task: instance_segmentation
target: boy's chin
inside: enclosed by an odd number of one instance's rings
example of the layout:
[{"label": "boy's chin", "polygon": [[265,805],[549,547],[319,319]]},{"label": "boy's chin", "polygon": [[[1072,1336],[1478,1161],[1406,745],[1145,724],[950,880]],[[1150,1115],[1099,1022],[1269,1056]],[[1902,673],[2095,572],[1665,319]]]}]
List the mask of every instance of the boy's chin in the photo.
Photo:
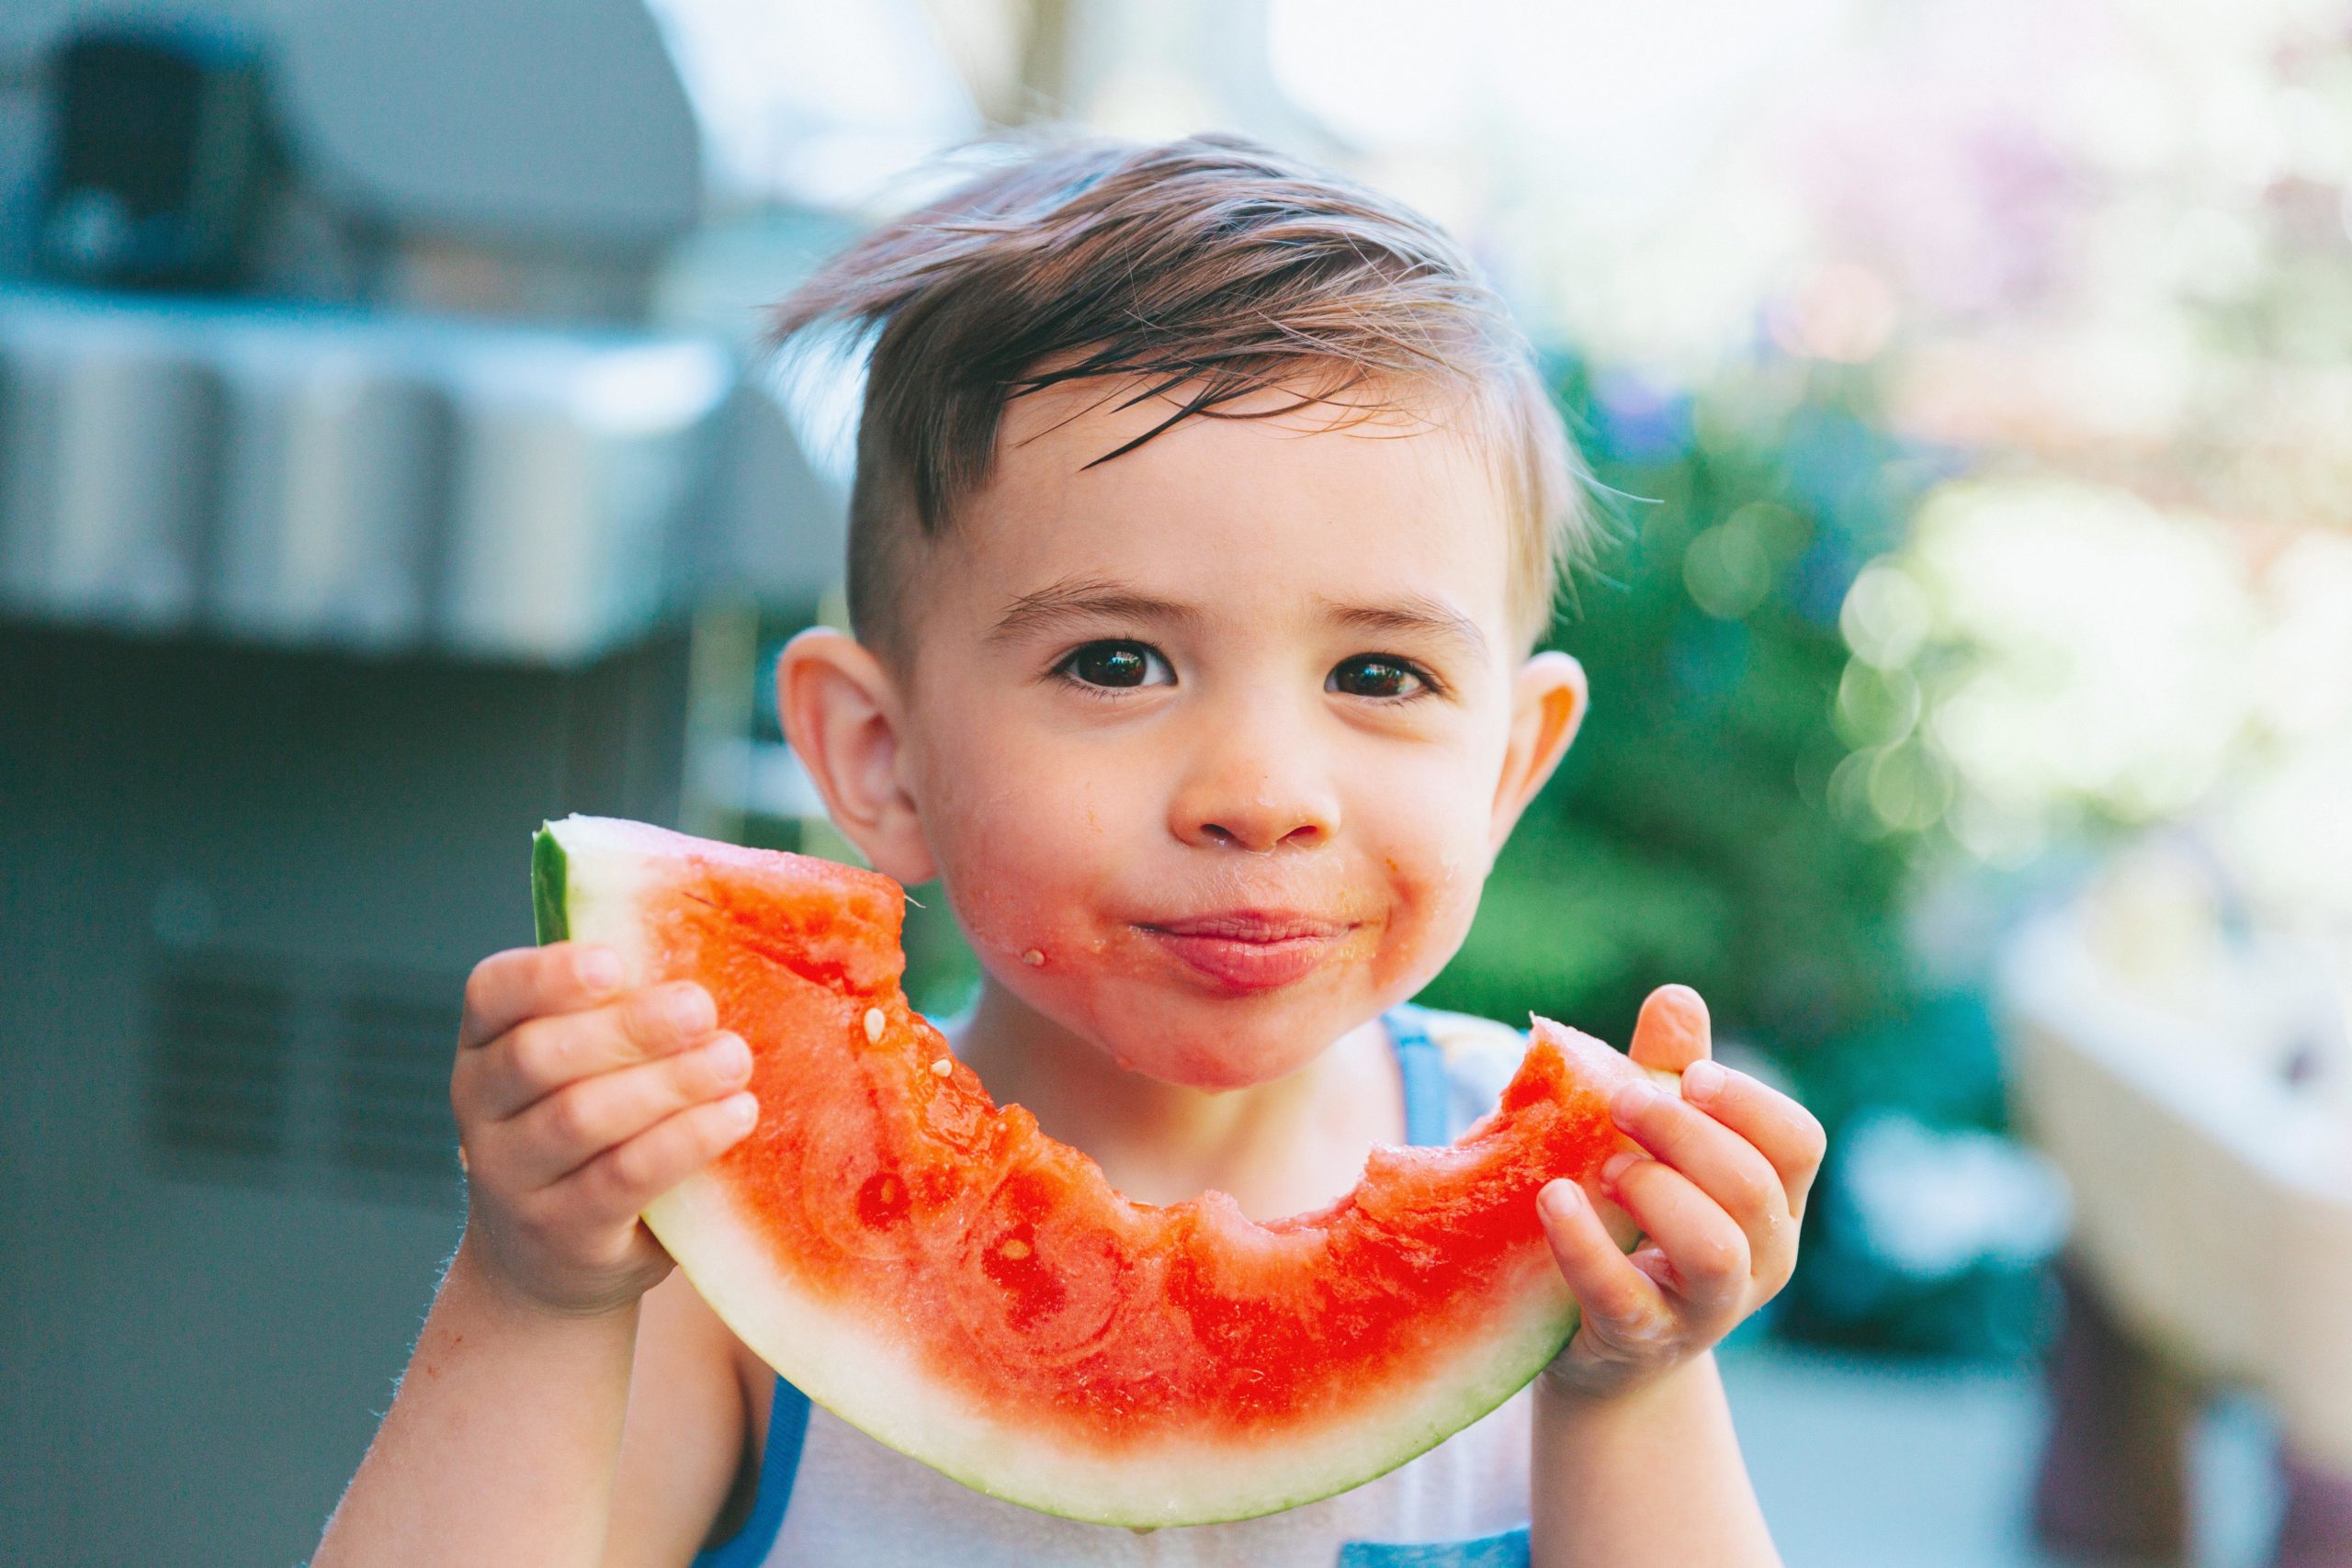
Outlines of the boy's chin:
[{"label": "boy's chin", "polygon": [[1221,1093],[1249,1089],[1284,1078],[1311,1063],[1316,1053],[1308,1052],[1293,1060],[1255,1056],[1238,1060],[1228,1052],[1216,1055],[1193,1054],[1164,1060],[1114,1052],[1114,1057],[1128,1070],[1163,1083],[1208,1093]]},{"label": "boy's chin", "polygon": [[1046,969],[989,965],[991,980],[1021,1003],[1102,1051],[1121,1068],[1161,1082],[1207,1092],[1230,1092],[1273,1083],[1297,1073],[1348,1033],[1379,1014],[1385,1001],[1374,976],[1354,966],[1331,966],[1298,984],[1237,995],[1219,995],[1151,973],[1141,975]]},{"label": "boy's chin", "polygon": [[1207,1092],[1229,1092],[1279,1081],[1305,1068],[1363,1019],[1302,998],[1293,1008],[1267,1007],[1262,997],[1245,1009],[1188,998],[1170,1007],[1156,1020],[1129,1019],[1102,1043],[1122,1067],[1159,1081]]}]

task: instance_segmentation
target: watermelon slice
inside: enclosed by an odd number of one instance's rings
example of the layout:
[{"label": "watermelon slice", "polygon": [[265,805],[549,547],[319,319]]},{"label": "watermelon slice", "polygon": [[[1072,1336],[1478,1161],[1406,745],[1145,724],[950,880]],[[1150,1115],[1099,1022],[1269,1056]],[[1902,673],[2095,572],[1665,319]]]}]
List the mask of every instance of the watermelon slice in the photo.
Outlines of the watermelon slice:
[{"label": "watermelon slice", "polygon": [[1577,1314],[1540,1230],[1533,1194],[1549,1178],[1587,1176],[1624,1143],[1609,1120],[1608,1095],[1639,1069],[1611,1048],[1544,1020],[1497,1110],[1450,1148],[1374,1148],[1357,1188],[1324,1211],[1259,1224],[1216,1191],[1168,1208],[1129,1201],[1085,1156],[1049,1138],[1020,1106],[999,1107],[900,991],[902,889],[884,876],[824,861],[708,842],[630,821],[575,817],[546,826],[534,845],[534,893],[541,941],[579,938],[616,948],[633,985],[691,977],[712,991],[722,1023],[751,1043],[762,1119],[749,1138],[648,1208],[644,1219],[733,1332],[811,1398],[881,1441],[989,1495],[1076,1519],[1142,1528],[1241,1519],[1355,1487],[1433,1446],[1526,1385],[1572,1334]]}]

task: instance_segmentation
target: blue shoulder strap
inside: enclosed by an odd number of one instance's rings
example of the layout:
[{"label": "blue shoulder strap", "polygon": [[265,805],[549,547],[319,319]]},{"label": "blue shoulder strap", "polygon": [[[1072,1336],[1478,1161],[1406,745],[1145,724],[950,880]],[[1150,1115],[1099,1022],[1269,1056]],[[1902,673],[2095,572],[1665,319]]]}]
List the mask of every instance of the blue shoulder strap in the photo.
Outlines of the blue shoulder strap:
[{"label": "blue shoulder strap", "polygon": [[775,1381],[763,1453],[751,1515],[738,1533],[694,1558],[695,1568],[755,1568],[768,1558],[784,1519],[796,1478],[810,1414],[810,1401],[795,1385],[779,1376]]},{"label": "blue shoulder strap", "polygon": [[[1419,1147],[1449,1143],[1453,1131],[1448,1108],[1452,1094],[1442,1051],[1430,1035],[1425,1010],[1402,1004],[1384,1016],[1397,1055],[1404,1088],[1408,1144]],[[1355,1540],[1342,1543],[1336,1568],[1527,1568],[1531,1556],[1531,1530],[1523,1525],[1494,1535],[1466,1540],[1402,1543]]]},{"label": "blue shoulder strap", "polygon": [[1531,1559],[1531,1530],[1523,1525],[1494,1535],[1463,1540],[1407,1543],[1352,1541],[1342,1543],[1336,1568],[1528,1568]]},{"label": "blue shoulder strap", "polygon": [[1429,1033],[1424,1010],[1409,1005],[1399,1005],[1383,1016],[1396,1055],[1403,1084],[1408,1144],[1416,1146],[1441,1145],[1451,1142],[1448,1111],[1449,1088],[1442,1052]]}]

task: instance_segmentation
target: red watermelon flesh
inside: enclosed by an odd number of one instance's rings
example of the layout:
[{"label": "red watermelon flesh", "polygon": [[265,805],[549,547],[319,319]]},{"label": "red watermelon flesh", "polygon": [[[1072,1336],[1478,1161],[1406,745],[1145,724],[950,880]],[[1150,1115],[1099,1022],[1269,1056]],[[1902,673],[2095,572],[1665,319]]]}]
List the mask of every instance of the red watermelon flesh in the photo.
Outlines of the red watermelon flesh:
[{"label": "red watermelon flesh", "polygon": [[1538,1225],[1533,1195],[1547,1179],[1586,1177],[1624,1143],[1609,1120],[1608,1095],[1640,1070],[1611,1048],[1544,1020],[1496,1111],[1448,1148],[1374,1148],[1356,1189],[1323,1211],[1260,1224],[1219,1192],[1165,1208],[1124,1199],[1086,1156],[1045,1135],[1022,1107],[1000,1107],[900,991],[903,891],[887,877],[820,860],[718,844],[628,821],[576,817],[546,827],[533,855],[541,939],[597,941],[620,952],[632,984],[691,978],[711,990],[722,1024],[751,1043],[761,1121],[749,1138],[648,1209],[645,1219],[730,1328],[810,1397],[881,1440],[990,1495],[1070,1517],[1139,1527],[1247,1517],[1361,1484],[1442,1440],[1521,1388],[1568,1339],[1577,1315]]}]

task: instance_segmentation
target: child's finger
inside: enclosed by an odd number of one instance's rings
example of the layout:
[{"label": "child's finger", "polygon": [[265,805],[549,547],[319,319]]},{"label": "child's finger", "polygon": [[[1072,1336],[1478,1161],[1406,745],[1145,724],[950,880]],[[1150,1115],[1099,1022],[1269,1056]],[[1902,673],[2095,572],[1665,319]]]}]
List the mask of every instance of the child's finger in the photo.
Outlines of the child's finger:
[{"label": "child's finger", "polygon": [[1612,1117],[1618,1126],[1657,1158],[1677,1170],[1726,1212],[1752,1239],[1769,1236],[1792,1220],[1792,1213],[1781,1175],[1751,1142],[1736,1130],[1677,1098],[1641,1082],[1623,1087],[1611,1100]]},{"label": "child's finger", "polygon": [[756,1123],[759,1106],[750,1092],[739,1092],[681,1110],[581,1168],[553,1190],[577,1206],[582,1218],[593,1223],[613,1223],[634,1216],[652,1201],[740,1141]]},{"label": "child's finger", "polygon": [[553,1093],[582,1079],[666,1056],[707,1040],[717,1026],[716,1010],[707,990],[690,981],[642,988],[591,1011],[528,1019],[473,1060],[479,1064],[474,1088],[481,1111],[493,1121],[513,1117]]},{"label": "child's finger", "polygon": [[1739,1310],[1751,1282],[1752,1253],[1747,1235],[1724,1209],[1683,1175],[1662,1162],[1628,1154],[1615,1156],[1602,1174],[1611,1198],[1639,1222],[1647,1240],[1671,1266],[1673,1280],[1660,1282],[1683,1302],[1709,1314]]},{"label": "child's finger", "polygon": [[544,1098],[512,1122],[516,1175],[527,1188],[550,1185],[681,1111],[741,1089],[751,1075],[752,1055],[740,1036],[721,1032],[696,1048],[652,1061],[584,1078]]},{"label": "child's finger", "polygon": [[1781,1179],[1792,1216],[1802,1216],[1809,1190],[1826,1151],[1826,1134],[1819,1121],[1800,1103],[1750,1076],[1712,1065],[1702,1071],[1685,1073],[1682,1084],[1683,1100],[1744,1139],[1769,1162]]},{"label": "child's finger", "polygon": [[477,964],[467,980],[459,1034],[460,1050],[486,1044],[531,1017],[580,1010],[603,1001],[620,987],[623,978],[620,958],[608,948],[593,944],[565,942],[535,948],[516,948],[497,953]]},{"label": "child's finger", "polygon": [[1683,985],[1668,985],[1652,991],[1642,1007],[1628,1050],[1629,1057],[1642,1066],[1677,1073],[1711,1055],[1711,1023],[1706,1005],[1696,990]]},{"label": "child's finger", "polygon": [[1668,1332],[1672,1313],[1657,1282],[1633,1264],[1604,1226],[1589,1196],[1574,1182],[1562,1179],[1547,1183],[1538,1193],[1538,1212],[1555,1260],[1585,1317],[1616,1343],[1628,1344]]}]

